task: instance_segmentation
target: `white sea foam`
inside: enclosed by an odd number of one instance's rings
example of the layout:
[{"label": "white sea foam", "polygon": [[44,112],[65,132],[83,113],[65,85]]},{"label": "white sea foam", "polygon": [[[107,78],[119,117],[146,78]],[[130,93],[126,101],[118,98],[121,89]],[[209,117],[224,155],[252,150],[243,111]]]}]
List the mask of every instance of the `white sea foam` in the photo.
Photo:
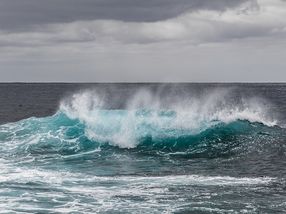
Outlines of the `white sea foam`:
[{"label": "white sea foam", "polygon": [[[126,107],[124,111],[118,110],[106,111],[105,108],[104,96],[100,96],[94,91],[90,90],[77,93],[63,101],[60,106],[60,110],[73,119],[77,119],[86,125],[86,134],[89,138],[99,142],[108,142],[114,145],[124,148],[133,148],[137,146],[139,136],[152,136],[152,138],[163,137],[175,137],[181,134],[197,134],[219,123],[230,123],[239,120],[247,120],[250,122],[258,122],[268,126],[273,126],[278,123],[269,114],[267,103],[258,99],[252,98],[241,98],[233,102],[231,90],[219,89],[215,90],[205,95],[196,96],[191,94],[183,97],[178,96],[172,99],[161,97],[146,89],[139,90],[132,97],[126,101]],[[150,111],[146,114],[141,112],[146,109]]]},{"label": "white sea foam", "polygon": [[[62,213],[79,212],[87,213],[112,211],[128,209],[128,212],[136,212],[138,208],[152,211],[153,213],[157,210],[169,210],[172,214],[172,211],[178,210],[178,205],[183,207],[186,202],[189,207],[191,202],[184,201],[192,197],[194,205],[199,206],[198,202],[202,201],[205,203],[200,205],[200,209],[219,194],[229,194],[222,191],[214,191],[213,186],[217,190],[221,188],[227,188],[232,187],[232,191],[248,191],[249,188],[260,188],[278,180],[276,178],[268,177],[241,177],[219,176],[193,175],[139,176],[128,175],[114,176],[97,176],[90,173],[83,173],[61,170],[44,169],[37,167],[25,166],[19,166],[7,160],[0,158],[0,185],[9,187],[13,192],[13,187],[25,187],[19,188],[19,192],[12,194],[7,193],[7,189],[0,190],[0,194],[6,194],[6,197],[0,197],[0,210],[15,212],[17,210],[35,212],[58,212]],[[48,200],[51,207],[38,207],[37,205]],[[29,188],[42,189],[47,189],[50,191],[31,192]],[[186,194],[180,194],[182,188],[191,190]]]},{"label": "white sea foam", "polygon": [[200,185],[204,186],[229,185],[251,185],[266,184],[275,180],[275,178],[267,177],[252,178],[244,177],[216,176],[190,175],[177,175],[155,176],[117,176],[95,176],[86,174],[78,173],[73,173],[66,171],[58,171],[35,168],[21,167],[16,166],[8,161],[4,159],[0,159],[0,168],[1,172],[0,179],[0,183],[9,182],[22,183],[33,182],[48,183],[46,184],[58,185],[56,184],[62,185],[70,183],[72,184],[81,183],[107,182],[117,182],[123,185],[132,185],[136,186],[142,184],[146,185],[155,184],[160,186],[171,185]]},{"label": "white sea foam", "polygon": [[[20,205],[22,210],[38,211],[36,206],[31,204],[32,200],[36,204],[42,200],[50,199],[50,204],[54,202],[58,205],[50,209],[45,209],[45,211],[68,213],[72,211],[89,211],[93,210],[99,212],[121,209],[128,207],[129,211],[144,207],[153,211],[157,209],[164,209],[168,207],[175,211],[177,204],[183,205],[186,195],[178,195],[174,189],[179,188],[191,188],[193,192],[189,195],[196,200],[200,199],[206,201],[212,197],[216,197],[218,193],[210,191],[199,192],[201,186],[206,190],[210,187],[217,186],[221,188],[225,188],[229,187],[243,189],[254,188],[263,186],[275,181],[277,179],[268,177],[250,178],[245,177],[241,178],[225,176],[182,175],[152,176],[147,177],[141,176],[129,176],[103,177],[71,172],[47,170],[27,167],[23,168],[13,166],[5,163],[1,159],[0,170],[1,168],[0,184],[5,185],[5,183],[16,186],[27,186],[37,184],[37,188],[47,188],[53,191],[44,192],[40,192],[35,195],[28,191],[21,194],[21,197],[10,195],[5,198],[6,203],[0,203],[0,208],[4,210],[12,210]],[[133,200],[133,198],[141,198],[140,201]],[[173,204],[175,196],[177,198],[177,202]],[[198,192],[194,191],[196,188]],[[83,200],[89,201],[88,203]]]}]

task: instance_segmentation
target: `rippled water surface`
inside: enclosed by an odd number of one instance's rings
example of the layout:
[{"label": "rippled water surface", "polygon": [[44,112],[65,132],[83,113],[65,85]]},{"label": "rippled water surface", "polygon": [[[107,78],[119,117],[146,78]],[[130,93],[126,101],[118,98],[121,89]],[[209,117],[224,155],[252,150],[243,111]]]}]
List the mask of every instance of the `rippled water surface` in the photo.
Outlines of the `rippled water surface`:
[{"label": "rippled water surface", "polygon": [[[59,84],[15,85],[1,85],[2,94],[14,91],[15,96],[2,105],[0,115],[4,115],[0,127],[0,212],[7,213],[235,213],[286,213],[286,134],[285,130],[286,100],[286,85],[281,84],[143,84],[63,85]],[[34,93],[34,97],[30,103],[19,103],[19,96],[29,96]],[[14,120],[22,114],[35,115],[19,121]],[[16,115],[10,112],[17,105]],[[0,99],[5,102],[4,94]],[[27,106],[32,106],[24,111]]]}]

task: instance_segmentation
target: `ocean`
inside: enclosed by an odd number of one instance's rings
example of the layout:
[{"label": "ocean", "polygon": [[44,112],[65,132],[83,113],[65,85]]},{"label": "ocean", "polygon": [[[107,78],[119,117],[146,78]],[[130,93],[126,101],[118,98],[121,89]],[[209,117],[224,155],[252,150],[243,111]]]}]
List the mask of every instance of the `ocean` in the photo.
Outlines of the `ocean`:
[{"label": "ocean", "polygon": [[142,84],[121,84],[27,83],[1,83],[0,89],[0,213],[200,213],[286,213],[286,84],[223,83]]}]

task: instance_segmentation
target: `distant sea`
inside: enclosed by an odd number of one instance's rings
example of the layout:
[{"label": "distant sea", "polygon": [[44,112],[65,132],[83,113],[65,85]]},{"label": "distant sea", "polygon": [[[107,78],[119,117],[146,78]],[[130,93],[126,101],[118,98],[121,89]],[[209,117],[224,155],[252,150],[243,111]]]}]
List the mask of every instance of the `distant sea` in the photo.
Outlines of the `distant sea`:
[{"label": "distant sea", "polygon": [[286,213],[286,84],[262,83],[194,83],[168,84],[150,83],[86,84],[64,83],[1,83],[0,88],[0,213]]}]

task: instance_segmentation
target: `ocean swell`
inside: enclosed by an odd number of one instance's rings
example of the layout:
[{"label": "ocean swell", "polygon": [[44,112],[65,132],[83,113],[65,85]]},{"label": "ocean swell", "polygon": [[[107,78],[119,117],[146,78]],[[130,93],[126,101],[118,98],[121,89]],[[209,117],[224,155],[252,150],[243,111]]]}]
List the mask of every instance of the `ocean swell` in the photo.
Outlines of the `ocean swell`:
[{"label": "ocean swell", "polygon": [[[122,109],[111,109],[106,107],[102,99],[92,91],[86,92],[78,93],[62,101],[59,111],[53,116],[41,118],[29,118],[15,123],[11,123],[0,126],[0,140],[3,146],[2,150],[3,154],[18,154],[35,155],[40,154],[51,155],[55,154],[66,155],[72,155],[97,150],[114,148],[129,149],[135,152],[139,152],[157,154],[162,153],[175,156],[194,157],[207,157],[228,156],[238,153],[238,149],[243,150],[245,143],[253,142],[257,144],[266,140],[268,142],[277,141],[284,132],[269,115],[266,106],[253,99],[241,99],[235,103],[228,103],[229,93],[215,92],[206,97],[191,99],[187,102],[163,104],[160,99],[151,97],[146,91],[138,93],[135,100],[129,100],[128,106]],[[148,97],[147,102],[144,97]]]},{"label": "ocean swell", "polygon": [[181,101],[164,102],[164,99],[154,96],[150,91],[140,90],[127,103],[125,109],[106,109],[104,99],[92,91],[88,91],[76,94],[62,102],[60,106],[60,112],[66,115],[70,118],[84,124],[86,136],[91,140],[102,143],[106,143],[123,148],[136,148],[144,139],[148,139],[154,142],[183,139],[193,136],[203,136],[223,126],[226,130],[230,128],[239,131],[245,130],[252,123],[258,123],[270,127],[277,125],[277,121],[270,117],[266,105],[256,99],[240,99],[235,102],[231,102],[231,96],[228,92],[221,90],[215,91],[204,97],[180,98]]}]

